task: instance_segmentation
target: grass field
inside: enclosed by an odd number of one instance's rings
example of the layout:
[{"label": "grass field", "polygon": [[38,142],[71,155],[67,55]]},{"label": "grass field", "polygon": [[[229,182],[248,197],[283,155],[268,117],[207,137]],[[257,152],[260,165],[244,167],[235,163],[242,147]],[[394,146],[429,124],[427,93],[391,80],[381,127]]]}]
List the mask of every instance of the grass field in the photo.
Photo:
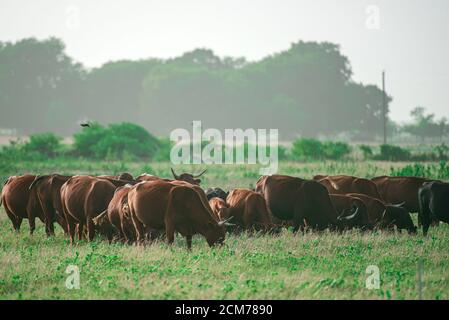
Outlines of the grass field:
[{"label": "grass field", "polygon": [[[418,263],[422,262],[422,298],[427,299],[449,299],[449,226],[443,225],[431,229],[428,237],[394,233],[364,233],[353,231],[341,234],[325,232],[321,233],[293,234],[286,230],[279,235],[227,236],[225,247],[209,248],[201,236],[194,237],[193,250],[187,252],[184,238],[178,236],[172,248],[160,241],[145,247],[128,246],[117,243],[110,245],[98,238],[93,243],[81,242],[72,248],[59,227],[55,238],[46,239],[42,223],[38,223],[37,233],[29,237],[27,221],[23,222],[21,233],[14,233],[2,207],[0,214],[0,299],[229,299],[415,299],[419,298],[417,277]],[[146,172],[164,176],[169,174],[169,163],[132,164],[53,160],[48,162],[1,164],[0,177],[29,172],[38,174],[54,172],[71,174],[80,173],[102,174],[128,171],[134,174]],[[342,173],[368,177],[400,171],[406,164],[381,162],[327,162],[323,163],[281,163],[279,173],[305,177],[320,173]],[[253,185],[259,176],[257,166],[208,166],[203,186],[220,186],[226,189]],[[80,289],[67,290],[65,283],[68,276],[65,272],[68,265],[76,265],[80,271]],[[380,273],[380,289],[366,289],[365,281],[370,276],[365,271],[369,265],[378,266]],[[445,168],[438,164],[427,164],[427,172],[435,177],[447,179]],[[178,168],[192,171],[192,166]]]}]

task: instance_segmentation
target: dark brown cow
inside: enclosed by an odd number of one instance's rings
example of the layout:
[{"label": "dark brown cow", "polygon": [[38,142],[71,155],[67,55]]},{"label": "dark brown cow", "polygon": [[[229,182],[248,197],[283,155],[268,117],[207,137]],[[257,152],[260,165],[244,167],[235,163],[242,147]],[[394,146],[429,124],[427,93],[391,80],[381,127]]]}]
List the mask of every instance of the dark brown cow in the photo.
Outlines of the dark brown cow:
[{"label": "dark brown cow", "polygon": [[[63,210],[68,226],[68,230],[72,244],[74,240],[75,227],[78,223],[78,236],[82,239],[82,231],[85,224],[87,227],[87,232],[89,241],[93,240],[95,233],[95,227],[93,219],[107,209],[109,203],[112,198],[117,187],[115,184],[107,179],[89,176],[73,176],[61,187],[61,199]],[[116,184],[124,183],[126,182],[117,182],[116,180]]]},{"label": "dark brown cow", "polygon": [[29,219],[30,235],[32,235],[35,229],[35,217],[39,218],[45,224],[45,219],[44,214],[39,203],[38,197],[35,189],[31,190],[28,188],[36,177],[33,175],[25,175],[21,176],[13,176],[8,178],[3,188],[1,197],[5,211],[12,223],[15,230],[19,231],[23,219]]},{"label": "dark brown cow", "polygon": [[179,175],[176,174],[172,168],[171,169],[171,170],[174,180],[165,178],[163,178],[145,173],[142,174],[136,178],[136,180],[141,181],[158,181],[160,180],[168,182],[177,181],[184,181],[189,183],[193,185],[200,185],[201,181],[201,179],[196,179],[198,178],[204,174],[207,170],[203,170],[200,174],[196,175],[195,175],[188,173],[183,173]]},{"label": "dark brown cow", "polygon": [[295,232],[300,228],[302,229],[306,226],[316,229],[321,230],[328,228],[337,228],[342,229],[337,218],[337,213],[331,202],[327,189],[322,185],[316,181],[281,175],[263,176],[257,182],[255,191],[263,194],[269,209],[274,216],[282,220],[293,220]]},{"label": "dark brown cow", "polygon": [[270,215],[264,197],[260,194],[248,189],[234,189],[228,194],[226,202],[230,208],[227,210],[228,216],[223,218],[227,219],[232,217],[232,221],[238,226],[243,229],[253,229],[267,231],[273,227]]},{"label": "dark brown cow", "polygon": [[372,179],[372,180],[376,185],[379,191],[382,200],[386,203],[398,204],[399,203],[404,203],[404,207],[410,212],[414,212],[415,213],[419,211],[419,205],[418,192],[423,183],[434,181],[429,179],[417,177],[400,177],[380,176]]},{"label": "dark brown cow", "polygon": [[368,216],[370,223],[377,226],[382,229],[391,229],[395,225],[398,230],[406,229],[410,234],[414,234],[417,232],[417,228],[414,225],[409,212],[404,208],[399,205],[394,205],[386,204],[380,200],[363,194],[352,193],[347,196],[355,197],[361,199],[365,204],[367,208]]},{"label": "dark brown cow", "polygon": [[326,176],[318,175],[313,178],[327,188],[327,189],[330,194],[338,194],[357,193],[364,194],[378,199],[382,199],[381,198],[376,185],[373,181],[367,179],[350,176],[343,175],[331,176]]},{"label": "dark brown cow", "polygon": [[128,203],[131,216],[136,230],[138,242],[142,242],[145,238],[145,228],[149,228],[159,230],[165,230],[168,243],[172,244],[174,240],[174,236],[176,231],[186,238],[188,248],[191,248],[192,236],[197,233],[203,235],[210,246],[223,242],[225,237],[224,222],[217,221],[210,209],[206,208],[197,192],[193,188],[186,185],[178,185],[164,181],[153,181],[151,182],[142,182],[134,186],[128,193]]},{"label": "dark brown cow", "polygon": [[209,204],[215,216],[218,220],[223,220],[228,218],[229,216],[229,207],[224,200],[218,197],[214,197],[209,200]]},{"label": "dark brown cow", "polygon": [[53,174],[51,175],[45,175],[37,176],[29,187],[31,189],[35,188],[45,219],[46,229],[47,235],[54,235],[54,222],[56,221],[63,229],[67,235],[67,225],[62,208],[60,191],[62,186],[71,176],[65,176],[57,174]]},{"label": "dark brown cow", "polygon": [[[334,194],[330,194],[330,198],[334,207],[336,211],[340,213],[339,219],[342,220],[350,221],[351,223],[347,225],[347,228],[360,228],[364,230],[372,229],[372,224],[370,223],[365,203],[359,198],[346,195]],[[351,217],[355,214],[357,214],[357,218],[352,220]]]}]

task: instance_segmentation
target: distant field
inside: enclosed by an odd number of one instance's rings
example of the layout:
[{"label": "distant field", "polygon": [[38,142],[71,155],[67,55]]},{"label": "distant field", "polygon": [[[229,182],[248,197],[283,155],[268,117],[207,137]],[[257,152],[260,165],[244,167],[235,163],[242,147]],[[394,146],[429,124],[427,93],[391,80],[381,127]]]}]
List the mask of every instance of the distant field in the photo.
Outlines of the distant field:
[{"label": "distant field", "polygon": [[[98,237],[94,243],[82,242],[72,248],[59,227],[55,238],[47,239],[40,221],[35,236],[29,237],[27,221],[23,222],[20,234],[14,233],[2,207],[0,214],[0,299],[128,299],[376,299],[418,299],[417,272],[418,262],[422,260],[422,296],[426,299],[449,299],[449,226],[443,225],[431,229],[428,237],[394,233],[364,233],[353,231],[340,235],[328,232],[293,235],[288,229],[278,236],[249,236],[245,234],[238,236],[228,236],[224,247],[210,249],[200,235],[194,238],[192,252],[187,251],[184,239],[178,236],[172,248],[161,242],[157,242],[144,248],[119,244],[109,245]],[[166,163],[117,163],[53,160],[39,163],[1,164],[0,173],[2,178],[13,174],[54,172],[76,174],[86,173],[99,174],[128,171],[134,174],[145,172],[169,177],[170,164]],[[314,174],[323,173],[333,174],[340,173],[369,177],[384,174],[405,167],[406,163],[370,162],[319,162],[313,163],[281,163],[279,173],[311,178]],[[220,186],[226,189],[253,185],[259,176],[257,166],[207,166],[203,187]],[[65,287],[67,265],[77,265],[80,270],[80,290],[70,290]],[[368,290],[364,284],[367,278],[366,267],[376,264],[380,271],[380,289]],[[447,171],[438,164],[427,164],[430,174],[442,176]],[[200,170],[203,166],[175,168],[188,171]]]}]

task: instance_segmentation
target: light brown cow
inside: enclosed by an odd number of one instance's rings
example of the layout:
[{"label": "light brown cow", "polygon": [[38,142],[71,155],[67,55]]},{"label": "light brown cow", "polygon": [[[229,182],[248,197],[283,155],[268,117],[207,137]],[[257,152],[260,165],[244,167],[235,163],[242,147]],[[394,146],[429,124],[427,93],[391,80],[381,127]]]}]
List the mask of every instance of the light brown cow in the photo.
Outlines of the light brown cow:
[{"label": "light brown cow", "polygon": [[216,197],[214,197],[209,200],[209,204],[214,214],[217,219],[222,220],[227,219],[229,216],[229,207],[223,199]]},{"label": "light brown cow", "polygon": [[39,218],[45,224],[45,219],[44,214],[39,203],[38,197],[35,189],[31,190],[28,188],[36,177],[33,175],[24,175],[22,176],[12,176],[8,178],[2,190],[2,203],[5,209],[5,211],[12,223],[15,230],[19,231],[23,219],[28,219],[30,228],[30,235],[32,235],[35,229],[35,217]]},{"label": "light brown cow", "polygon": [[142,182],[134,186],[128,193],[128,203],[131,216],[136,230],[138,243],[142,243],[145,238],[145,228],[149,228],[163,231],[165,230],[168,243],[172,244],[174,240],[174,236],[176,231],[186,238],[188,248],[191,248],[192,236],[197,233],[203,235],[210,246],[223,242],[225,237],[224,222],[220,222],[215,219],[211,210],[205,207],[197,191],[187,185],[178,185],[164,181],[153,181],[151,182]]},{"label": "light brown cow", "polygon": [[267,207],[264,197],[260,194],[248,189],[234,189],[228,195],[226,201],[229,207],[228,211],[227,209],[228,217],[222,217],[224,218],[233,218],[233,223],[244,229],[251,229],[253,228],[257,230],[269,231],[273,226],[270,214]]},{"label": "light brown cow", "polygon": [[376,185],[373,181],[367,179],[344,175],[328,176],[317,175],[313,179],[324,185],[327,189],[330,194],[338,194],[357,193],[364,194],[378,199],[382,199],[381,198]]}]

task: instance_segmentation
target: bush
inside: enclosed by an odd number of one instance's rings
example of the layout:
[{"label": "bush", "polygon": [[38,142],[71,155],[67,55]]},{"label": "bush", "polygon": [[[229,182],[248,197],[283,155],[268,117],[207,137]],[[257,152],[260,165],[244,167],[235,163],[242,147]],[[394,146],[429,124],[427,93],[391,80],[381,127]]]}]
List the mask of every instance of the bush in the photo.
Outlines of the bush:
[{"label": "bush", "polygon": [[79,155],[101,159],[117,159],[121,160],[142,159],[149,160],[156,154],[160,147],[158,139],[153,136],[143,128],[135,124],[130,123],[110,124],[107,128],[95,123],[81,132],[74,135],[74,145],[75,153]]},{"label": "bush", "polygon": [[23,145],[23,149],[25,153],[30,154],[36,154],[51,158],[58,156],[61,149],[61,143],[62,137],[57,136],[53,133],[42,133],[40,134],[31,135],[29,141]]},{"label": "bush", "polygon": [[291,155],[294,160],[307,160],[322,159],[324,155],[323,145],[320,141],[313,139],[302,138],[294,141],[293,146],[291,151]]},{"label": "bush", "polygon": [[380,154],[375,157],[375,159],[379,160],[394,161],[407,161],[411,159],[411,152],[408,150],[397,146],[385,144],[384,144],[380,146]]},{"label": "bush", "polygon": [[373,156],[373,151],[371,147],[367,145],[360,145],[359,148],[361,151],[365,160],[367,159],[371,159]]},{"label": "bush", "polygon": [[327,159],[338,160],[349,154],[351,152],[351,148],[348,144],[341,142],[334,142],[328,141],[323,144],[323,148],[325,157]]},{"label": "bush", "polygon": [[319,160],[328,159],[337,160],[341,159],[347,155],[351,152],[351,147],[347,144],[343,142],[334,142],[328,141],[323,143],[318,140],[314,139],[310,139],[302,138],[294,141],[293,146],[291,151],[291,155],[294,160]]}]

